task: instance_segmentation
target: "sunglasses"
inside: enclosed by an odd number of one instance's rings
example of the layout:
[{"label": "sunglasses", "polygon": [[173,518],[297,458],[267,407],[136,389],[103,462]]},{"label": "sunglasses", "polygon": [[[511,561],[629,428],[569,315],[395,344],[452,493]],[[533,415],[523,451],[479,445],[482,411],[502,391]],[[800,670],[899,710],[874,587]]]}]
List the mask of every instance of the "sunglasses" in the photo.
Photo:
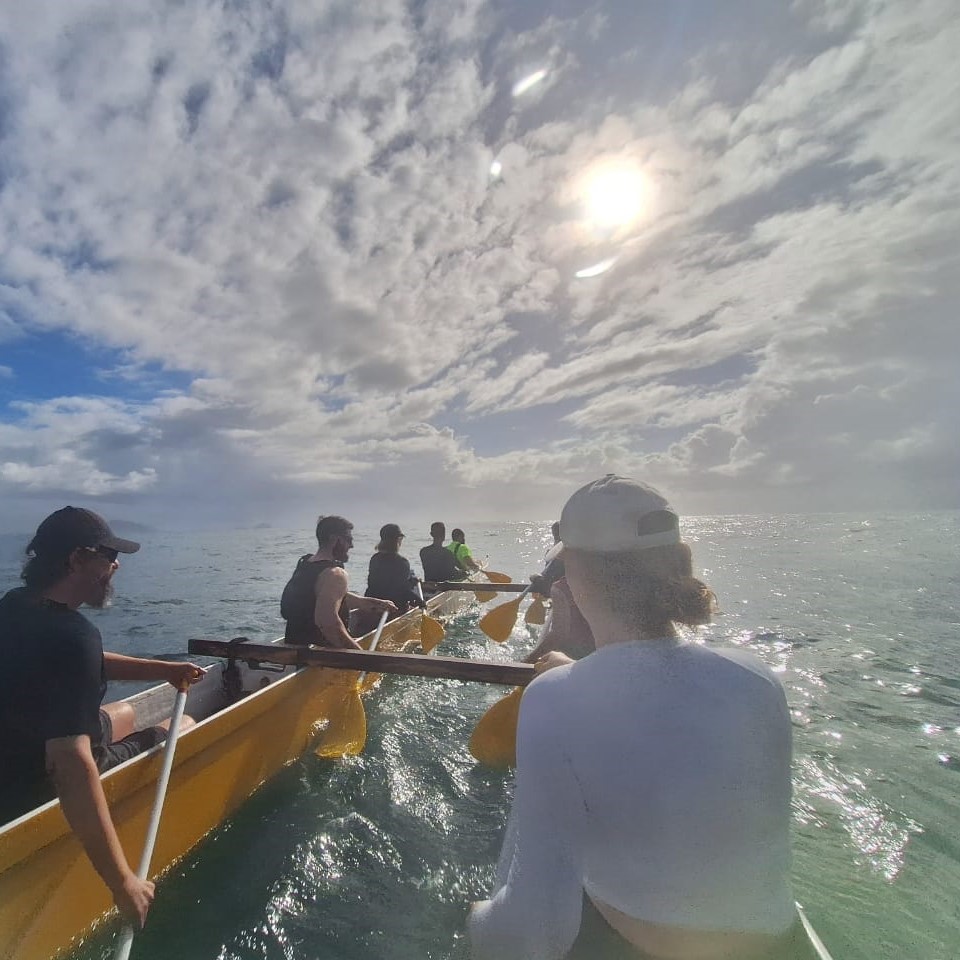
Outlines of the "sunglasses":
[{"label": "sunglasses", "polygon": [[108,562],[112,563],[116,562],[119,554],[118,550],[104,546],[100,546],[93,548],[88,548],[93,552],[107,560]]}]

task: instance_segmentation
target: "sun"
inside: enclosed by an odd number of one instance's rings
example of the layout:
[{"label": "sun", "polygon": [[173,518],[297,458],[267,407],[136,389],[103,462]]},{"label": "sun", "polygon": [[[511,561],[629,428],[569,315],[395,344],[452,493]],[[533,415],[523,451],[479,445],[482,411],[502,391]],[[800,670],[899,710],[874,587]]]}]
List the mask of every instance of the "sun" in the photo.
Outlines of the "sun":
[{"label": "sun", "polygon": [[647,181],[639,167],[626,164],[611,164],[607,163],[595,168],[583,178],[582,197],[587,219],[600,228],[614,230],[626,227],[637,219],[643,211],[648,193]]}]

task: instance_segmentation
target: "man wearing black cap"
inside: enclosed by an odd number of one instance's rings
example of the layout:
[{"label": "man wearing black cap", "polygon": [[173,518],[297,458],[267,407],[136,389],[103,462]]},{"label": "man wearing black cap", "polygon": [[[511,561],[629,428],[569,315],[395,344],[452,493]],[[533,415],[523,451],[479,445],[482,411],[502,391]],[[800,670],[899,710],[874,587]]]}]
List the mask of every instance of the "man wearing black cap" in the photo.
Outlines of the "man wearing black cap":
[{"label": "man wearing black cap", "polygon": [[142,927],[153,896],[153,883],[139,880],[127,862],[118,840],[98,775],[162,741],[167,731],[158,727],[135,732],[133,708],[127,703],[100,705],[108,680],[165,681],[177,686],[200,679],[204,670],[192,664],[147,660],[103,652],[100,631],[78,611],[82,604],[101,609],[108,604],[120,553],[131,554],[141,545],[115,536],[103,518],[89,510],[68,506],[46,517],[27,548],[28,558],[21,576],[26,586],[10,590],[0,601],[0,658],[12,675],[0,699],[0,824],[58,795],[65,816],[126,919]]},{"label": "man wearing black cap", "polygon": [[400,614],[405,613],[412,605],[420,605],[421,601],[415,591],[416,578],[412,572],[409,561],[398,552],[405,536],[398,525],[394,523],[389,523],[380,528],[380,540],[375,551],[370,560],[368,570],[368,582],[365,596],[379,598],[392,601],[397,607]]}]

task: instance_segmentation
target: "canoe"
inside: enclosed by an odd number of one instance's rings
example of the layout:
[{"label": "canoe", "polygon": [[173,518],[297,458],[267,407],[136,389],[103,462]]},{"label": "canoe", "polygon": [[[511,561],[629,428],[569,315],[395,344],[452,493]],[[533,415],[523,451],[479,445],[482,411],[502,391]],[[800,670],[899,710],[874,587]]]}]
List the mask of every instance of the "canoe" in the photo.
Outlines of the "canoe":
[{"label": "canoe", "polygon": [[[323,693],[342,673],[320,667],[300,669],[236,660],[233,672],[222,662],[210,667],[207,676],[190,690],[186,711],[199,722],[180,737],[150,874],[157,877],[194,848],[204,836],[239,808],[260,786],[307,751],[329,720],[323,713]],[[111,897],[64,819],[58,801],[53,801],[0,828],[0,958],[7,960],[48,960],[73,948],[109,918],[113,909]],[[138,863],[161,764],[162,746],[110,770],[101,778],[122,845],[131,864]],[[134,707],[140,729],[169,717],[175,693],[166,683],[126,698]],[[404,652],[420,643],[420,612],[415,609],[385,626],[378,648],[382,652]],[[435,595],[426,608],[432,616],[453,617],[474,599],[469,591],[451,591]],[[833,960],[798,904],[804,939],[797,960]]]},{"label": "canoe", "polygon": [[[320,668],[273,667],[236,661],[232,670],[223,661],[211,667],[205,677],[190,690],[186,710],[198,722],[180,736],[150,874],[156,877],[189,852],[210,831],[235,811],[253,792],[305,752],[327,724],[321,695],[343,672]],[[0,956],[6,960],[48,960],[74,947],[110,915],[113,900],[66,822],[56,799],[0,827]],[[101,779],[119,837],[130,864],[138,864],[161,765],[162,745],[106,772]],[[176,691],[164,683],[125,699],[135,707],[138,729],[150,726],[170,716]],[[417,608],[385,625],[378,650],[403,652],[419,644],[421,613]],[[426,608],[432,616],[452,617],[473,600],[472,594],[438,593]]]}]

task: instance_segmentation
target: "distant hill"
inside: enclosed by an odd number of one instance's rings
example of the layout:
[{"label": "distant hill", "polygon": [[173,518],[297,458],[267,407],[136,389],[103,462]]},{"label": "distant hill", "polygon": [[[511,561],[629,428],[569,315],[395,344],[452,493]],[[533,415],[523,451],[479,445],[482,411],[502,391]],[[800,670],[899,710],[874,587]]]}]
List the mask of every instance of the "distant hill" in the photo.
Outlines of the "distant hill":
[{"label": "distant hill", "polygon": [[156,528],[137,522],[126,520],[119,520],[113,521],[109,521],[111,528],[118,533],[156,533]]}]

